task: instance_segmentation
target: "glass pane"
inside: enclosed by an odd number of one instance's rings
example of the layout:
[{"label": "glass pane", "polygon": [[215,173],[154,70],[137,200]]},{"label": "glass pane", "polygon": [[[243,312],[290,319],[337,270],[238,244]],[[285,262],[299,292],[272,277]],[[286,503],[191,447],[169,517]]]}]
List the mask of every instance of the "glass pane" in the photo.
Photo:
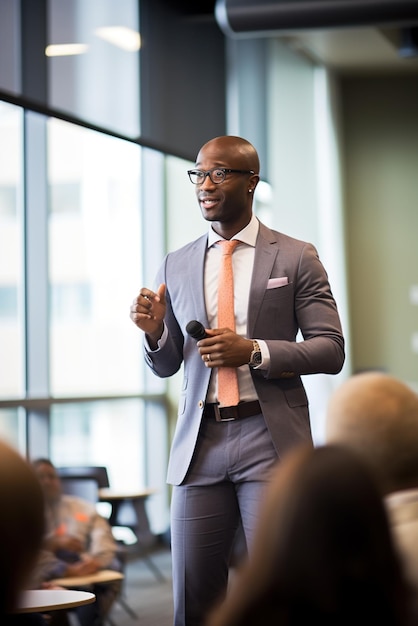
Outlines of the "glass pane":
[{"label": "glass pane", "polygon": [[167,250],[173,251],[198,237],[207,231],[208,225],[203,218],[201,212],[196,195],[196,187],[191,183],[187,174],[187,170],[194,167],[194,162],[187,161],[177,157],[166,156],[167,212]]},{"label": "glass pane", "polygon": [[[164,403],[142,401],[136,399],[99,402],[75,403],[60,405],[53,405],[51,412],[51,459],[56,466],[94,465],[107,467],[110,486],[113,491],[126,493],[148,488],[155,488],[155,493],[147,502],[147,509],[152,530],[156,533],[165,532],[169,524],[169,507],[166,480],[166,467],[168,436],[167,431],[166,408]],[[106,504],[102,503],[99,509],[107,517]]]},{"label": "glass pane", "polygon": [[141,282],[140,167],[140,147],[129,142],[110,137],[57,120],[49,120],[48,125],[48,177],[50,206],[49,221],[50,337],[50,378],[51,393],[56,396],[93,395],[136,393],[141,391],[141,375],[143,364],[140,334],[129,318],[129,307]]},{"label": "glass pane", "polygon": [[49,105],[106,128],[134,137],[139,136],[139,21],[137,0],[64,0],[48,0],[48,28],[47,67],[49,79]]},{"label": "glass pane", "polygon": [[77,465],[93,465],[106,466],[109,474],[109,481],[112,489],[123,491],[135,490],[145,487],[144,432],[143,402],[139,400],[130,400],[116,401],[79,403],[52,406],[51,414],[51,459],[56,466]]},{"label": "glass pane", "polygon": [[22,110],[18,107],[0,102],[0,398],[20,397],[24,391],[24,375],[23,352],[24,347],[23,324],[23,303],[22,299],[23,287],[23,230],[21,204],[22,195]]},{"label": "glass pane", "polygon": [[111,488],[117,490],[133,490],[145,487],[144,450],[144,428],[143,403],[139,400],[115,400],[110,402],[88,402],[73,404],[53,405],[51,412],[51,459],[55,465],[102,465],[107,466]]},{"label": "glass pane", "polygon": [[25,437],[24,414],[23,409],[15,408],[17,409],[0,409],[0,438],[7,442],[23,454],[25,453]]}]

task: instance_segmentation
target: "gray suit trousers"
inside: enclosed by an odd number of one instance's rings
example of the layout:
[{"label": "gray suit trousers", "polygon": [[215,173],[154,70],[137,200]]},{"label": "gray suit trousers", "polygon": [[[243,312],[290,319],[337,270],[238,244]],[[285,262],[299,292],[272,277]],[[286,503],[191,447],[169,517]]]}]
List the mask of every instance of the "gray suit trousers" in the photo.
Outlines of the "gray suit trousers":
[{"label": "gray suit trousers", "polygon": [[174,626],[202,626],[205,617],[212,606],[223,597],[227,587],[229,564],[234,538],[241,518],[247,544],[251,549],[251,542],[266,484],[271,470],[278,458],[262,414],[229,422],[220,422],[207,418],[203,418],[191,467],[184,482],[178,486],[174,486],[171,509],[171,535],[173,564]]}]

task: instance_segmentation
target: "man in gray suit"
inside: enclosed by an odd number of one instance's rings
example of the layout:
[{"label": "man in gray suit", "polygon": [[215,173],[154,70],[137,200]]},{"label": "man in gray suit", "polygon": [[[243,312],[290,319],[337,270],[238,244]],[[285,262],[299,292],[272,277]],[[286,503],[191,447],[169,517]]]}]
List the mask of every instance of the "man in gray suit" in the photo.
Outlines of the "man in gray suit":
[{"label": "man in gray suit", "polygon": [[[194,169],[188,172],[203,216],[210,224],[208,233],[166,257],[157,275],[155,291],[143,287],[131,306],[131,319],[144,333],[145,360],[157,376],[172,376],[184,364],[184,375],[177,422],[169,460],[168,482],[172,484],[171,527],[175,626],[200,626],[208,609],[226,592],[229,560],[235,532],[241,519],[247,543],[250,548],[260,503],[271,468],[289,449],[302,442],[312,442],[307,398],[300,375],[320,373],[336,374],[341,370],[344,360],[344,343],[339,316],[325,270],[313,245],[268,229],[252,214],[253,194],[259,180],[259,160],[255,148],[246,140],[231,135],[211,139],[199,151]],[[240,241],[233,254],[235,329],[217,327],[217,280],[221,256],[218,242],[223,239]],[[223,367],[237,368],[241,401],[235,407],[221,407],[217,397],[217,371]],[[206,337],[197,341],[187,333],[186,327],[191,320],[199,320],[205,328]],[[295,341],[300,330],[304,341]]]}]

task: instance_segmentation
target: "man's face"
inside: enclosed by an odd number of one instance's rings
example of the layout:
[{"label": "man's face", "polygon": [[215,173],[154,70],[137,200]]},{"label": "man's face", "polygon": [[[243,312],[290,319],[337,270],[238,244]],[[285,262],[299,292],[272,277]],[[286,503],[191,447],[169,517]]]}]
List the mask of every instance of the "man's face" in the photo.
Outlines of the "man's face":
[{"label": "man's face", "polygon": [[[248,193],[250,174],[227,173],[224,181],[219,184],[213,183],[208,175],[201,185],[196,185],[196,194],[204,219],[213,222],[220,222],[224,224],[236,223],[243,220],[248,222],[248,213],[250,214],[248,202]],[[215,168],[226,168],[248,170],[248,165],[239,153],[233,151],[220,140],[210,142],[201,149],[196,160],[195,168],[206,172]]]},{"label": "man's face", "polygon": [[52,467],[48,464],[42,463],[36,466],[35,471],[39,480],[47,502],[52,502],[60,498],[61,492],[61,484],[60,479],[54,467]]}]

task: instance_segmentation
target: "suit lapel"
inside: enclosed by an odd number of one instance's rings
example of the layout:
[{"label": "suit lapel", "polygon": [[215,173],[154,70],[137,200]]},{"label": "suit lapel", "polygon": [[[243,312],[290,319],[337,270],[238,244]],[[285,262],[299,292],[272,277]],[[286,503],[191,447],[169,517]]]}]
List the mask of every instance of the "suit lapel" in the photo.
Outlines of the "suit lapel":
[{"label": "suit lapel", "polygon": [[204,269],[205,257],[207,246],[207,235],[205,235],[196,240],[188,257],[188,271],[189,291],[193,304],[193,308],[196,313],[194,318],[201,322],[206,328],[209,325],[206,310],[204,292]]},{"label": "suit lapel", "polygon": [[260,223],[260,228],[256,243],[253,271],[251,282],[250,293],[247,317],[247,332],[249,337],[252,337],[256,320],[262,303],[267,286],[278,252],[277,238],[273,231],[272,231]]},{"label": "suit lapel", "polygon": [[[252,336],[255,324],[264,296],[267,285],[279,250],[275,233],[261,223],[256,243],[253,272],[251,281],[247,320],[247,327],[248,337]],[[207,246],[207,235],[204,235],[194,243],[188,257],[188,266],[187,279],[189,283],[188,292],[191,296],[196,318],[205,326],[209,325],[205,304],[204,291],[204,265]]]}]

